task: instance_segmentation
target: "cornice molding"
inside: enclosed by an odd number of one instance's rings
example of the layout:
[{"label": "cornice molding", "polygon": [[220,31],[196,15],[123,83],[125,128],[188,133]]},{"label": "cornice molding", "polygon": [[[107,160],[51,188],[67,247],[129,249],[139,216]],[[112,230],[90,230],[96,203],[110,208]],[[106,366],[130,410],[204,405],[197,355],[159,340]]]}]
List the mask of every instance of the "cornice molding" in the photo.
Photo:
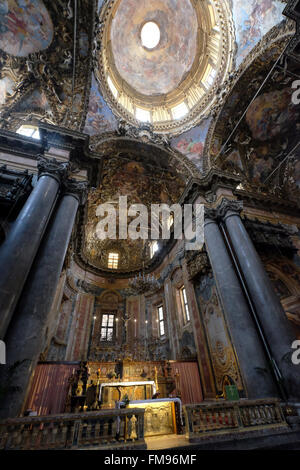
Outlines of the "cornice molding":
[{"label": "cornice molding", "polygon": [[191,178],[188,183],[183,194],[182,195],[179,202],[181,204],[189,203],[193,203],[198,196],[203,196],[207,199],[205,194],[209,191],[215,193],[218,188],[224,188],[232,190],[232,191],[241,183],[242,179],[241,177],[236,175],[224,172],[217,168],[211,168],[207,174],[202,178]]}]

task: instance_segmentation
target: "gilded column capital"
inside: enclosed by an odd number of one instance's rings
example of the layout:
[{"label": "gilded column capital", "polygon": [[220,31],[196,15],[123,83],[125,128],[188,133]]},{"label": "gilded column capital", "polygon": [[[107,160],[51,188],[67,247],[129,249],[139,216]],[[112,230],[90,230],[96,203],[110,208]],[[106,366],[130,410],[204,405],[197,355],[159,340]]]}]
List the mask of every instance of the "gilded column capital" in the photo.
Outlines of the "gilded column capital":
[{"label": "gilded column capital", "polygon": [[50,176],[56,179],[59,183],[59,184],[63,182],[68,176],[70,169],[70,162],[58,162],[55,158],[51,159],[43,157],[38,157],[38,179],[42,176]]},{"label": "gilded column capital", "polygon": [[63,184],[64,195],[70,195],[76,198],[78,201],[80,205],[84,204],[86,200],[88,188],[88,182],[84,181],[78,181],[74,179],[70,178],[66,180],[65,180]]}]

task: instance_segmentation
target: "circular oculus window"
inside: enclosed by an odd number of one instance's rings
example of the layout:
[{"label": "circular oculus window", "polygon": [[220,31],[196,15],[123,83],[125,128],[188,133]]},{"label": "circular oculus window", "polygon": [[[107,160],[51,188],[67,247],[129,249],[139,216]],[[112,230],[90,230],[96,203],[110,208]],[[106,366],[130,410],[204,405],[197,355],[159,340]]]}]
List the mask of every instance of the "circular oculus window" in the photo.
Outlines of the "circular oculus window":
[{"label": "circular oculus window", "polygon": [[153,49],[159,44],[161,35],[160,30],[157,24],[153,22],[146,22],[142,28],[141,33],[141,41],[143,46],[148,49]]}]

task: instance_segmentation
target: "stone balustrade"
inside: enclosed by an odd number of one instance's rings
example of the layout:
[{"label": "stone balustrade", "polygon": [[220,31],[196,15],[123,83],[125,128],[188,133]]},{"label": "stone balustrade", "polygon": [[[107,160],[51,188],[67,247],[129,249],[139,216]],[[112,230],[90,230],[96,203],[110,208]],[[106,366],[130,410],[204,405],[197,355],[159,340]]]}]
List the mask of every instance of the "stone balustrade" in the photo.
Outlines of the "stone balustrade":
[{"label": "stone balustrade", "polygon": [[222,434],[230,432],[244,432],[266,428],[282,426],[287,426],[286,422],[281,409],[279,401],[275,399],[263,399],[259,400],[241,400],[234,402],[214,402],[203,404],[185,405],[186,427],[186,435],[190,440],[208,435]]},{"label": "stone balustrade", "polygon": [[123,409],[121,410],[107,410],[74,414],[67,414],[29,417],[9,419],[0,422],[0,449],[34,450],[45,449],[76,449],[94,447],[101,449],[146,449],[144,438],[144,409]]}]

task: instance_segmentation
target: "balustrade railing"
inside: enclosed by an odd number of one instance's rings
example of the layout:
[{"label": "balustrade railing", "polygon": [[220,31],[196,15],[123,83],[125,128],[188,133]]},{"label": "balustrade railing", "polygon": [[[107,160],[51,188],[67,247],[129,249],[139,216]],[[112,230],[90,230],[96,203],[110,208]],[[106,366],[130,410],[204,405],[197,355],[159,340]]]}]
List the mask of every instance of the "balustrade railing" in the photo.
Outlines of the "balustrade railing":
[{"label": "balustrade railing", "polygon": [[50,449],[72,449],[88,447],[107,448],[111,449],[116,448],[146,448],[144,437],[144,409],[122,409],[120,410],[107,410],[74,414],[66,414],[8,419],[4,421],[0,422],[0,449],[14,449],[27,450]]},{"label": "balustrade railing", "polygon": [[234,402],[214,402],[203,404],[185,405],[186,425],[186,435],[190,438],[219,433],[232,432],[240,432],[269,427],[280,426],[286,426],[287,424],[284,417],[278,400],[274,399],[264,399],[260,400],[242,400]]}]

